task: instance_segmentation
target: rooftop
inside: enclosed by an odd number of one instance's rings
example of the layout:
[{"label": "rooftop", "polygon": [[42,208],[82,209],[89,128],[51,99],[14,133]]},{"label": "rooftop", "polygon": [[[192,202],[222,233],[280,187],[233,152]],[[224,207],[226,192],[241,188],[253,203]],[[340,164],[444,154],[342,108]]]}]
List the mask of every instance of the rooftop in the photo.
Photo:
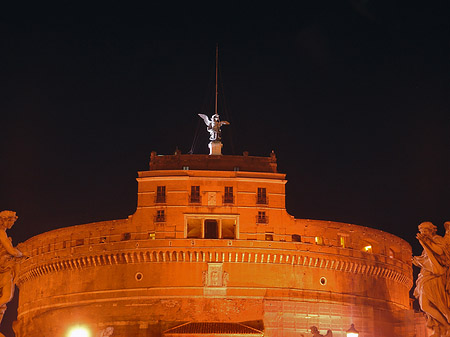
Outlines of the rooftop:
[{"label": "rooftop", "polygon": [[178,149],[174,155],[157,155],[156,152],[152,152],[151,155],[149,169],[151,170],[201,170],[224,171],[240,171],[277,173],[277,162],[275,154],[273,150],[269,157],[263,157],[249,156],[247,151],[242,156],[230,155],[214,155],[192,154],[182,154]]},{"label": "rooftop", "polygon": [[250,327],[239,323],[213,322],[190,322],[175,327],[164,332],[164,334],[241,334],[256,335],[261,336],[263,335],[262,331]]}]

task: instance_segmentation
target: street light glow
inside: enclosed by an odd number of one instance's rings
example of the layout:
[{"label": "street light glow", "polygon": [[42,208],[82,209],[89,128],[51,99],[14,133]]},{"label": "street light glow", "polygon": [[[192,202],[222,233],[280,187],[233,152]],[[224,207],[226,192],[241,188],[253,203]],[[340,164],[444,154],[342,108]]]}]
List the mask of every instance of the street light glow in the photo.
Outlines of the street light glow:
[{"label": "street light glow", "polygon": [[346,332],[346,336],[349,337],[357,337],[359,336],[359,332],[355,329],[354,325],[352,322],[350,329],[349,328]]},{"label": "street light glow", "polygon": [[81,326],[76,326],[78,327],[71,328],[68,333],[67,337],[91,337],[91,334],[89,329],[85,327]]}]

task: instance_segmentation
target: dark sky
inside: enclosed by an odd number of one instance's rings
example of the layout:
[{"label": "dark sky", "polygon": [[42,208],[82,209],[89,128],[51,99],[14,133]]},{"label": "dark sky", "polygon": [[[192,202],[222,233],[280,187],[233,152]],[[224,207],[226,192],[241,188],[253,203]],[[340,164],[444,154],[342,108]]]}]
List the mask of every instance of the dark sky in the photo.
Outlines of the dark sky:
[{"label": "dark sky", "polygon": [[[172,155],[177,145],[184,154],[191,149],[197,132],[198,140],[193,148],[195,153],[207,153],[207,134],[197,113],[213,114],[214,45],[219,42],[221,96],[218,113],[232,124],[224,129],[224,154],[240,154],[246,150],[252,155],[268,155],[272,149],[277,153],[279,170],[287,174],[287,209],[294,217],[341,221],[381,229],[402,237],[412,245],[415,255],[421,251],[414,237],[419,223],[426,220],[434,222],[442,232],[443,222],[450,219],[450,114],[450,29],[448,4],[361,0],[338,1],[299,1],[288,6],[224,3],[205,7],[171,5],[117,6],[78,8],[63,2],[58,8],[16,8],[3,11],[0,23],[0,106],[2,130],[0,134],[0,208],[15,210],[20,218],[9,233],[16,244],[44,231],[72,225],[128,217],[136,208],[136,171],[147,170],[150,151]],[[0,330],[12,337],[8,329],[9,313]]]}]

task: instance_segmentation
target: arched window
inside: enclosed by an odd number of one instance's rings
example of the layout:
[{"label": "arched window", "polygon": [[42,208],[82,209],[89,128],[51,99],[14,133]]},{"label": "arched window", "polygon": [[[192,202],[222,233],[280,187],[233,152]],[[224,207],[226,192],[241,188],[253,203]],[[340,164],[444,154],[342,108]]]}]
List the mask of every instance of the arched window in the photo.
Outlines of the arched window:
[{"label": "arched window", "polygon": [[363,242],[362,248],[362,252],[363,251],[367,253],[373,253],[373,245],[370,243],[366,241],[367,242]]},{"label": "arched window", "polygon": [[388,254],[389,258],[395,258],[395,251],[391,248],[388,249]]}]

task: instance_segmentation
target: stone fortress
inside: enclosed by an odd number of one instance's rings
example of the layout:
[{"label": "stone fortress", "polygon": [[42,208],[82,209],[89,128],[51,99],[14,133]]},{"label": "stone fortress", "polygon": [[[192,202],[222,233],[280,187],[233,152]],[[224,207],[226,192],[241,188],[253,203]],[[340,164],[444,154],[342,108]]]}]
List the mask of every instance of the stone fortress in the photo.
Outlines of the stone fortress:
[{"label": "stone fortress", "polygon": [[20,289],[18,317],[14,327],[17,337],[41,336],[50,337],[68,336],[68,330],[75,326],[84,326],[95,336],[243,336],[310,336],[310,326],[317,326],[322,333],[331,328],[334,337],[344,337],[352,322],[362,337],[377,337],[414,336],[414,312],[410,307],[409,292],[413,284],[410,245],[400,238],[380,230],[344,223],[293,218],[285,209],[285,174],[278,172],[276,156],[273,152],[267,157],[221,155],[220,139],[210,142],[211,155],[180,154],[161,156],[152,151],[148,171],[138,172],[138,199],[136,212],[125,219],[85,224],[55,230],[32,237],[18,247],[28,259],[20,264],[16,282]]}]

